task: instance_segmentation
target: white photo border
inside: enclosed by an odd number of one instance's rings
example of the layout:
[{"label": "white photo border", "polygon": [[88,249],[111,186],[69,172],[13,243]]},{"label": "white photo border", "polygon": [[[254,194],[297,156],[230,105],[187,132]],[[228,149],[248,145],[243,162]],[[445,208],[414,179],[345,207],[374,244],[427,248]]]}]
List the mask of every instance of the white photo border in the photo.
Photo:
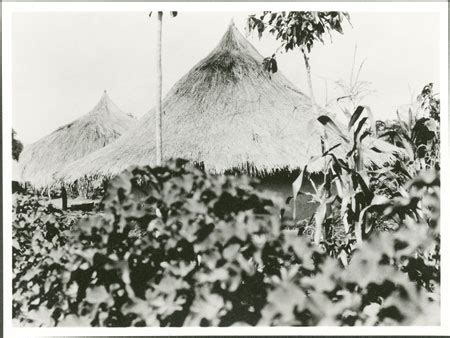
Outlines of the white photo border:
[{"label": "white photo border", "polygon": [[[450,335],[450,322],[444,319],[450,317],[450,286],[449,253],[450,231],[448,227],[450,216],[449,199],[450,177],[445,174],[449,169],[448,100],[448,2],[287,2],[127,2],[2,2],[2,27],[3,143],[3,281],[3,309],[5,337],[88,336],[141,336],[164,335],[187,335],[191,336],[206,335],[378,335]],[[176,10],[182,12],[252,11],[271,10],[309,10],[318,11],[333,10],[353,12],[432,12],[440,14],[440,83],[441,112],[441,150],[441,192],[441,252],[442,258],[441,281],[441,326],[349,327],[229,327],[225,328],[213,327],[205,328],[193,327],[171,328],[148,327],[144,328],[92,328],[88,327],[70,328],[26,328],[12,327],[12,193],[11,188],[12,172],[11,139],[12,117],[12,40],[11,32],[12,14],[16,12],[102,12],[140,11],[147,12]]]}]

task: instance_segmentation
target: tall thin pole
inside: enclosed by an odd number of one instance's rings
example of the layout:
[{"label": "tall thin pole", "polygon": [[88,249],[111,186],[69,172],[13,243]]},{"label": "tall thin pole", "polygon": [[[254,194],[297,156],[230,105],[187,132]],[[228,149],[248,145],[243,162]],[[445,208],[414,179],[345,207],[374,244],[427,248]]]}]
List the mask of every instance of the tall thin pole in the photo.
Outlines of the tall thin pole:
[{"label": "tall thin pole", "polygon": [[161,49],[162,41],[162,22],[163,12],[159,10],[158,14],[157,31],[157,50],[156,65],[157,79],[156,102],[156,140],[156,165],[161,165],[162,161],[162,112],[161,108],[162,104],[162,47]]}]

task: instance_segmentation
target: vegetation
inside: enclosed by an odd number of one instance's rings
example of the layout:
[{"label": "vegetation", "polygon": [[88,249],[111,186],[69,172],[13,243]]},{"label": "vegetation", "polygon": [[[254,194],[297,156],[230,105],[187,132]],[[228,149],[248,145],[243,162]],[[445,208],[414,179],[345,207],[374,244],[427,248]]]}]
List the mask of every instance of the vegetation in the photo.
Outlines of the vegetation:
[{"label": "vegetation", "polygon": [[[302,53],[306,69],[309,91],[309,95],[316,115],[318,115],[318,109],[314,94],[311,76],[311,68],[309,59],[311,50],[315,42],[319,41],[323,43],[325,33],[329,34],[331,39],[331,32],[336,31],[342,34],[343,32],[342,26],[344,19],[350,20],[348,12],[315,12],[307,11],[275,12],[265,11],[261,16],[250,15],[248,21],[248,26],[249,30],[257,30],[260,39],[266,29],[281,42],[281,47],[287,52],[298,48]],[[268,63],[267,69],[276,72],[276,62],[274,66],[274,54],[271,59],[272,62]]]},{"label": "vegetation", "polygon": [[12,156],[13,160],[18,161],[19,159],[19,157],[23,149],[23,145],[21,141],[16,138],[17,133],[16,133],[14,129],[12,129]]},{"label": "vegetation", "polygon": [[[392,227],[394,222],[397,229],[406,221],[403,217],[385,220],[383,207],[399,196],[405,193],[406,182],[422,172],[422,170],[439,170],[439,129],[434,118],[429,117],[415,118],[411,116],[412,126],[400,121],[396,127],[389,127],[377,138],[375,121],[367,107],[358,106],[351,118],[348,125],[349,134],[339,130],[342,141],[331,146],[320,156],[312,158],[310,162],[321,161],[324,178],[323,184],[315,189],[315,194],[309,194],[320,204],[313,221],[315,222],[314,241],[317,245],[323,240],[326,245],[330,245],[329,241],[336,239],[335,233],[341,231],[346,235],[342,244],[342,236],[338,236],[341,246],[331,243],[335,255],[342,255],[345,262],[354,240],[359,244],[377,227]],[[386,138],[398,147],[396,160],[389,159],[383,167],[374,164],[368,165],[364,159],[376,153],[382,156],[383,152],[379,146],[380,139]],[[294,201],[301,188],[303,181],[308,175],[306,166],[293,185]],[[318,120],[328,129],[340,129],[329,116],[321,116]],[[351,150],[343,156],[337,151],[343,145],[351,144]],[[423,96],[419,96],[420,105],[427,111],[433,111],[423,104]],[[335,212],[326,212],[331,209]],[[348,236],[352,232],[354,236]],[[438,112],[433,113],[438,116]]]},{"label": "vegetation", "polygon": [[[138,326],[232,326],[255,325],[267,326],[360,325],[440,325],[440,103],[431,83],[424,88],[405,122],[398,113],[397,121],[375,121],[368,106],[356,105],[345,126],[328,115],[315,115],[314,120],[331,136],[300,171],[292,186],[292,196],[285,202],[257,189],[258,179],[230,170],[228,174],[213,174],[207,169],[218,163],[193,164],[180,158],[162,163],[161,134],[161,90],[159,81],[159,106],[156,113],[156,160],[162,165],[133,167],[110,179],[107,186],[92,192],[102,196],[95,212],[60,210],[44,203],[30,192],[15,195],[13,211],[13,316],[15,324],[21,326],[100,326],[115,327]],[[193,84],[208,84],[207,88],[223,88],[212,84],[225,84],[234,90],[237,82],[261,78],[272,88],[279,88],[262,96],[288,95],[292,89],[283,87],[283,80],[272,79],[267,73],[278,71],[274,57],[264,59],[262,68],[257,54],[231,24],[219,46],[175,87],[173,97],[190,92]],[[342,21],[348,14],[336,12],[265,12],[261,17],[250,16],[249,25],[261,34],[267,28],[280,39],[285,50],[301,48],[310,78],[308,56],[315,41],[322,40],[324,32],[342,31]],[[309,196],[315,208],[311,219],[297,219],[295,201],[301,193]],[[217,78],[209,76],[212,66],[232,65]],[[349,92],[362,91],[357,76],[350,79]],[[138,159],[151,153],[129,143]],[[293,218],[286,214],[286,203],[294,201]],[[197,101],[205,101],[205,92],[194,93]],[[306,182],[312,186],[313,192],[302,190]],[[221,96],[214,92],[216,110]],[[80,180],[78,188],[94,181]],[[260,136],[254,133],[252,142],[258,144]],[[126,138],[116,142],[121,147],[127,142]],[[162,12],[157,12],[161,30]],[[293,221],[299,231],[290,231]],[[184,111],[192,111],[183,100]],[[314,180],[311,171],[319,172]]]},{"label": "vegetation", "polygon": [[[78,222],[73,227],[68,215],[42,208],[34,197],[19,197],[14,208],[14,249],[13,302],[14,318],[21,325],[56,326],[156,326],[303,325],[422,325],[439,323],[440,256],[439,251],[439,172],[428,171],[407,182],[404,193],[382,203],[372,203],[369,209],[398,225],[386,231],[377,231],[359,246],[352,248],[345,263],[334,255],[339,245],[336,241],[315,247],[306,237],[282,230],[283,218],[278,217],[283,205],[269,199],[254,189],[255,180],[244,176],[213,176],[178,159],[162,167],[143,167],[130,170],[112,180],[103,199],[101,212],[88,216],[74,215]],[[353,235],[345,234],[351,243]]]},{"label": "vegetation", "polygon": [[402,120],[399,114],[397,120],[385,123],[381,122],[378,127],[380,138],[384,139],[408,151],[409,157],[412,161],[409,168],[411,176],[420,170],[427,169],[440,168],[440,100],[433,92],[433,84],[431,83],[423,88],[414,105],[414,110],[410,107],[407,121]]},{"label": "vegetation", "polygon": [[[339,93],[338,97],[329,100],[327,95],[325,106],[326,109],[336,109],[335,105],[347,118],[351,118],[352,112],[357,108],[358,105],[363,104],[363,99],[374,92],[372,83],[359,79],[366,60],[362,60],[359,64],[356,63],[357,55],[357,46],[355,46],[351,68],[348,80],[341,79],[333,82],[337,88]],[[327,83],[325,79],[326,91],[327,89]]]}]

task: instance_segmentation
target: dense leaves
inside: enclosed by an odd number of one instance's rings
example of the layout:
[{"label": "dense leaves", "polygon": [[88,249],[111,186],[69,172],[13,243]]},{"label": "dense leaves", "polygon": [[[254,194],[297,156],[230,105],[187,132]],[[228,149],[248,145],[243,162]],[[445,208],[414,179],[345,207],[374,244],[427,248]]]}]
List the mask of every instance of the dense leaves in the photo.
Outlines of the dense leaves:
[{"label": "dense leaves", "polygon": [[260,15],[250,15],[248,21],[248,26],[249,30],[256,30],[260,38],[266,29],[270,32],[269,33],[274,35],[276,39],[281,41],[284,49],[288,51],[298,47],[305,50],[309,53],[315,42],[319,41],[323,42],[323,37],[325,33],[331,34],[332,30],[343,34],[342,24],[345,18],[349,19],[348,13],[344,12],[325,12],[303,11],[277,12],[271,12],[267,11]]},{"label": "dense leaves", "polygon": [[38,196],[15,195],[13,214],[14,218],[13,229],[13,246],[12,250],[13,260],[13,318],[22,318],[22,314],[27,313],[24,324],[31,321],[36,325],[53,325],[52,316],[56,315],[62,311],[56,305],[65,298],[64,281],[65,275],[60,274],[63,270],[64,263],[67,262],[66,254],[63,248],[68,244],[71,237],[72,225],[81,217],[80,213],[64,214],[50,206],[41,205]]},{"label": "dense leaves", "polygon": [[[255,14],[248,16],[248,31],[256,30],[260,39],[265,31],[267,31],[281,42],[277,51],[281,49],[287,52],[292,50],[299,49],[302,53],[305,65],[308,85],[313,114],[317,116],[319,111],[315,98],[313,89],[311,73],[311,67],[309,59],[309,55],[313,46],[316,41],[324,42],[323,37],[326,32],[331,37],[332,32],[336,31],[343,34],[342,25],[345,17],[349,21],[349,14],[345,12],[330,12],[300,11],[278,12],[264,11],[261,16]],[[264,69],[275,72],[278,67],[274,58],[276,51],[271,58],[265,58],[263,62]],[[326,142],[327,136],[325,132],[321,138]],[[314,133],[314,128],[309,131]]]},{"label": "dense leaves", "polygon": [[18,161],[19,159],[20,153],[21,153],[23,149],[23,145],[21,141],[16,138],[16,133],[14,129],[12,129],[12,156],[13,160]]},{"label": "dense leaves", "polygon": [[278,69],[277,63],[276,61],[275,54],[274,54],[270,57],[268,57],[264,58],[263,63],[263,65],[264,69],[270,73],[276,73]]},{"label": "dense leaves", "polygon": [[425,169],[440,169],[440,100],[437,95],[433,91],[433,85],[431,82],[423,88],[414,105],[408,109],[408,118],[403,118],[398,114],[398,119],[393,121],[379,122],[379,137],[406,150],[409,155],[410,164],[408,168],[411,175]]},{"label": "dense leaves", "polygon": [[[319,204],[314,216],[314,240],[316,244],[322,243],[332,255],[339,256],[346,262],[348,253],[354,248],[355,241],[359,244],[373,231],[374,221],[381,221],[376,213],[371,217],[370,213],[382,208],[386,202],[386,194],[379,194],[381,187],[386,187],[382,177],[391,166],[388,160],[385,167],[379,168],[378,166],[384,163],[382,159],[393,155],[390,148],[388,156],[384,155],[387,151],[377,146],[377,140],[373,134],[373,117],[368,107],[358,106],[348,122],[348,131],[344,131],[331,117],[324,115],[318,117],[317,121],[324,126],[326,132],[331,132],[339,136],[339,140],[334,144],[327,145],[321,156],[312,157],[308,164],[304,168],[299,177],[293,185],[293,193],[294,201],[298,194],[303,193],[308,195]],[[309,166],[319,162],[323,177],[323,182],[318,185],[310,178],[307,171]],[[309,179],[315,192],[301,192],[302,182]],[[365,158],[373,159],[379,156],[381,157],[371,168],[367,168]],[[342,147],[346,147],[347,151],[342,151]]]},{"label": "dense leaves", "polygon": [[[422,218],[412,218],[406,210],[404,225],[397,232],[376,234],[354,251],[347,267],[308,240],[291,231],[283,231],[278,204],[253,188],[255,181],[246,177],[210,175],[179,159],[161,167],[133,168],[112,180],[102,201],[102,212],[86,216],[50,212],[33,197],[18,197],[14,207],[14,280],[13,315],[19,325],[50,326],[182,326],[277,325],[346,325],[435,324],[439,322],[439,253],[436,237],[439,227],[439,178],[436,174],[415,179],[409,184],[410,194],[394,202],[384,211],[388,214],[401,214],[417,197],[424,205]],[[71,217],[80,219],[72,226]]]},{"label": "dense leaves", "polygon": [[[328,145],[323,154],[312,158],[293,185],[294,200],[301,191],[302,182],[309,179],[307,171],[309,165],[320,160],[324,181],[316,187],[313,181],[314,193],[307,193],[318,205],[314,217],[306,228],[305,234],[313,236],[316,244],[322,244],[330,254],[340,258],[345,263],[349,259],[349,254],[355,247],[355,242],[360,245],[375,229],[387,231],[398,229],[404,224],[406,216],[411,217],[417,222],[427,223],[431,226],[433,221],[420,217],[424,210],[420,202],[423,196],[415,196],[405,200],[414,191],[407,182],[418,175],[425,177],[439,175],[434,172],[439,169],[439,123],[431,114],[439,116],[438,105],[429,103],[437,100],[432,91],[432,84],[425,86],[415,105],[421,109],[414,114],[409,110],[409,121],[399,120],[397,124],[376,123],[368,107],[358,106],[349,118],[348,133],[341,128],[328,116],[321,116],[317,119],[324,127],[340,137],[338,143]],[[396,208],[397,213],[388,212],[399,198],[404,198],[402,207]],[[373,162],[369,166],[364,159],[378,157],[386,161]],[[345,154],[340,149],[344,146],[350,147],[350,151]],[[391,148],[385,141],[397,146]]]}]

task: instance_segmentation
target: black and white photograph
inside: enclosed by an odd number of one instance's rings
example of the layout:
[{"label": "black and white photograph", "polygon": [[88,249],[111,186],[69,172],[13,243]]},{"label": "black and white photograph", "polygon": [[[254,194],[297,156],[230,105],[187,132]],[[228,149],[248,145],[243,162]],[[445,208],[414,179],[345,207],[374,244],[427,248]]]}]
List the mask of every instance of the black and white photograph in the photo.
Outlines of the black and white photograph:
[{"label": "black and white photograph", "polygon": [[[2,23],[3,66],[3,315],[11,337],[58,334],[98,334],[114,327],[108,334],[203,333],[262,334],[343,333],[395,333],[448,334],[448,266],[448,231],[441,227],[441,212],[448,222],[448,112],[448,3],[276,3],[104,3],[4,3]],[[444,172],[441,204],[441,167]]]}]

